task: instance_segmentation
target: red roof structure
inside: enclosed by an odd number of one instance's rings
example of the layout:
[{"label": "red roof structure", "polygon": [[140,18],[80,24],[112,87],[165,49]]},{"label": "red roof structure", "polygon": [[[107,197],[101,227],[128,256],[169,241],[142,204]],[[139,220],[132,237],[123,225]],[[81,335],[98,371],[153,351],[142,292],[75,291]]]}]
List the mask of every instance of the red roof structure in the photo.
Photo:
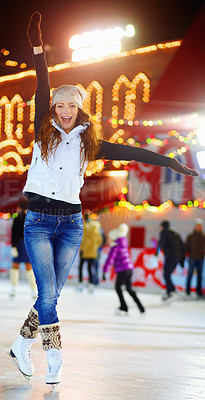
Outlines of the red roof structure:
[{"label": "red roof structure", "polygon": [[182,45],[178,48],[167,67],[164,71],[154,90],[151,94],[150,101],[143,108],[141,112],[140,118],[144,120],[149,119],[154,119],[196,112],[197,111],[205,111],[205,25],[205,5],[204,5],[193,22],[183,40]]}]

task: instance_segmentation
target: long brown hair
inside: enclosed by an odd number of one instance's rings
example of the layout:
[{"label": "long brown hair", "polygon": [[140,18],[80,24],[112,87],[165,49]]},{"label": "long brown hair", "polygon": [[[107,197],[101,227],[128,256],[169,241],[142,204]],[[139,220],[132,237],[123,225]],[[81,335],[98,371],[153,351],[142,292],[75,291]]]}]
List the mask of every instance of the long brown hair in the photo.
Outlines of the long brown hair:
[{"label": "long brown hair", "polygon": [[[90,124],[85,131],[80,132],[81,140],[81,160],[84,164],[85,161],[91,162],[90,161],[94,161],[99,149],[99,143],[98,139],[101,138],[101,134],[98,129],[96,129],[95,125],[90,116],[81,109],[78,109],[78,113],[75,126],[82,125],[87,122]],[[47,162],[50,155],[55,152],[60,142],[62,141],[60,131],[54,127],[51,123],[51,119],[54,118],[57,122],[57,118],[54,105],[49,111],[43,121],[40,128],[38,133],[37,142],[41,142],[41,155],[43,159]]]}]

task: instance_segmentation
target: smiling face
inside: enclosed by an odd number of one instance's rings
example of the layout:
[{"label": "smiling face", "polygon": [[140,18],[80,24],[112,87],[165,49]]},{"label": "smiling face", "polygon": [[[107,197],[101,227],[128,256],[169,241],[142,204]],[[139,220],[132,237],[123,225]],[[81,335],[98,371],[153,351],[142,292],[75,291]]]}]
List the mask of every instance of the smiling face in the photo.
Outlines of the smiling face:
[{"label": "smiling face", "polygon": [[56,103],[55,108],[56,116],[57,114],[58,123],[63,129],[66,133],[68,133],[74,128],[78,114],[78,108],[76,104],[71,102],[65,101],[60,101]]}]

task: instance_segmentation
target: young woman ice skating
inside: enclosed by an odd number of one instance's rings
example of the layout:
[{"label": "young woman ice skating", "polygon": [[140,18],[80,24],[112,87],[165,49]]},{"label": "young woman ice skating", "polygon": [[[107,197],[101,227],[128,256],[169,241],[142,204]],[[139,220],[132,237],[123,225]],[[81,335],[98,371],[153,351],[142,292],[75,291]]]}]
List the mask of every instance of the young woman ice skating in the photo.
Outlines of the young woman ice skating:
[{"label": "young woman ice skating", "polygon": [[127,291],[132,298],[136,304],[140,312],[144,314],[145,309],[132,287],[132,277],[134,266],[132,262],[129,254],[127,237],[129,229],[128,224],[122,223],[119,227],[110,231],[108,235],[112,242],[111,243],[109,253],[103,268],[103,280],[107,279],[105,275],[111,267],[114,267],[115,273],[116,273],[115,290],[119,298],[120,307],[115,310],[116,315],[126,315],[128,312],[128,307],[126,303],[123,295],[122,286],[125,285]]},{"label": "young woman ice skating", "polygon": [[28,28],[28,38],[33,49],[35,66],[37,75],[37,88],[35,98],[35,141],[32,159],[25,186],[23,192],[28,197],[29,203],[25,223],[24,235],[26,248],[33,268],[38,290],[38,297],[21,328],[20,334],[12,345],[10,353],[18,365],[21,372],[28,377],[33,376],[34,370],[30,350],[39,330],[42,338],[42,346],[46,353],[48,367],[46,377],[46,384],[56,384],[60,382],[62,365],[60,326],[56,308],[58,299],[79,249],[83,231],[83,226],[79,196],[80,190],[83,185],[83,176],[89,161],[100,159],[121,160],[133,160],[163,167],[169,167],[180,173],[194,176],[198,175],[197,171],[188,168],[176,160],[144,149],[110,143],[99,139],[91,119],[82,109],[83,103],[86,93],[76,86],[68,85],[61,86],[53,91],[51,107],[49,110],[50,98],[49,79],[43,46],[40,24],[41,15],[36,11],[31,17]]}]

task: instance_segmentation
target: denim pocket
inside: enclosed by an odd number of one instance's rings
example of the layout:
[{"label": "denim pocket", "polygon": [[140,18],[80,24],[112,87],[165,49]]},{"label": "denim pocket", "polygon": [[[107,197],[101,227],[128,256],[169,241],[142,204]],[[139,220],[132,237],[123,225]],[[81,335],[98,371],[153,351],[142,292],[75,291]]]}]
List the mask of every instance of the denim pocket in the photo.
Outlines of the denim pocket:
[{"label": "denim pocket", "polygon": [[41,218],[33,217],[35,218],[28,217],[30,218],[26,218],[24,224],[24,226],[36,225],[37,224],[41,221]]},{"label": "denim pocket", "polygon": [[75,228],[82,229],[83,229],[83,222],[82,218],[72,218],[72,224]]}]

